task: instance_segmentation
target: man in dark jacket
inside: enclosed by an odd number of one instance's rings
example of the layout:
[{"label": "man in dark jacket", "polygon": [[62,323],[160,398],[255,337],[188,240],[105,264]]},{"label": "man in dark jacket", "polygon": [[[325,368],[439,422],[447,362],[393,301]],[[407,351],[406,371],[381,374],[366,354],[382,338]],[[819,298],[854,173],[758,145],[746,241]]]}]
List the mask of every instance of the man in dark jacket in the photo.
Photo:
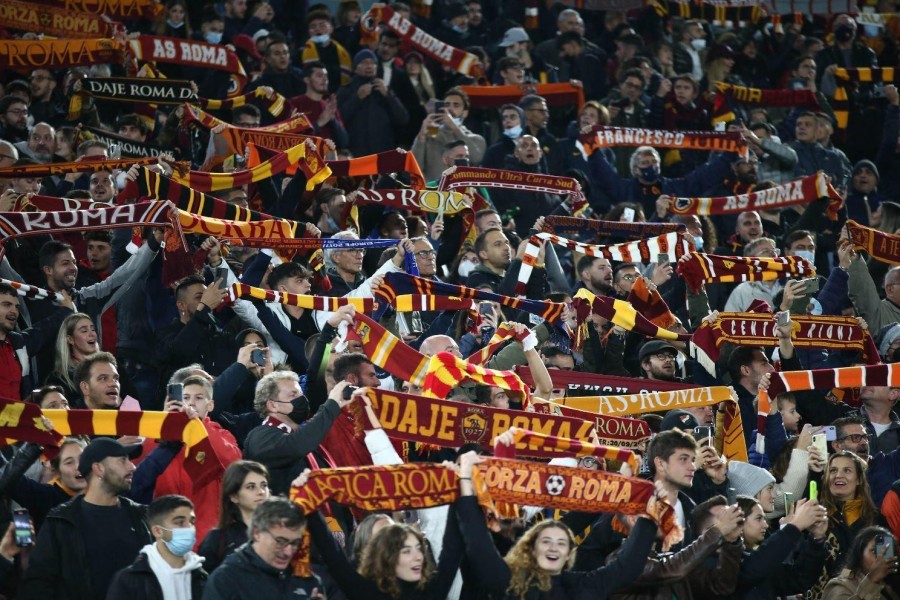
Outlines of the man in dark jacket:
[{"label": "man in dark jacket", "polygon": [[203,559],[192,551],[196,538],[194,505],[187,497],[176,495],[166,495],[156,498],[147,510],[147,518],[155,541],[143,548],[134,563],[116,574],[110,586],[106,597],[110,600],[126,599],[135,600],[163,600],[168,597],[188,597],[195,600],[201,598],[208,574],[202,568]]},{"label": "man in dark jacket", "polygon": [[52,598],[60,600],[94,600],[104,597],[115,573],[130,564],[137,556],[140,549],[152,540],[145,518],[147,508],[121,496],[131,488],[135,465],[130,461],[141,454],[142,445],[125,446],[110,438],[96,438],[84,450],[79,461],[79,471],[87,481],[87,491],[50,512],[37,538],[20,591],[20,598],[38,600]]},{"label": "man in dark jacket", "polygon": [[490,287],[492,291],[497,292],[511,262],[512,254],[508,238],[500,228],[493,228],[482,232],[475,240],[474,250],[481,261],[467,278],[466,286],[476,288],[485,286]]},{"label": "man in dark jacket", "polygon": [[292,64],[289,47],[286,38],[279,32],[273,32],[269,38],[269,44],[266,49],[265,58],[266,67],[262,75],[247,87],[247,91],[251,91],[261,87],[269,87],[289,100],[306,92],[306,84],[301,70]]},{"label": "man in dark jacket", "polygon": [[264,598],[272,600],[294,598],[324,598],[315,591],[323,592],[325,588],[317,576],[299,577],[293,574],[291,561],[302,540],[307,525],[305,517],[299,507],[285,498],[273,497],[260,503],[254,511],[250,528],[250,541],[225,559],[223,563],[210,577],[203,596],[204,600],[224,600],[234,598]]}]

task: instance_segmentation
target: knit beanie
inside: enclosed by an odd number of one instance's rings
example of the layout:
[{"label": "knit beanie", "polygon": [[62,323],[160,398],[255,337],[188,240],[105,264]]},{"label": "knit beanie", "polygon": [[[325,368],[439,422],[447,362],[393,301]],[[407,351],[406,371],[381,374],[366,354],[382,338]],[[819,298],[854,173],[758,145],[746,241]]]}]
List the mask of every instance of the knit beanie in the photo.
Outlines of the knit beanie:
[{"label": "knit beanie", "polygon": [[367,59],[371,59],[377,64],[378,60],[376,54],[371,50],[366,48],[361,50],[357,52],[353,59],[352,64],[352,68],[354,71],[362,60]]},{"label": "knit beanie", "polygon": [[734,488],[736,494],[745,496],[754,497],[763,489],[768,485],[777,482],[774,477],[769,471],[745,462],[733,461],[728,463],[728,473],[729,487]]},{"label": "knit beanie", "polygon": [[879,171],[877,167],[872,161],[867,159],[864,159],[857,162],[854,166],[851,174],[855,176],[860,168],[864,167],[870,170],[876,176],[876,181],[880,183],[880,175]]}]

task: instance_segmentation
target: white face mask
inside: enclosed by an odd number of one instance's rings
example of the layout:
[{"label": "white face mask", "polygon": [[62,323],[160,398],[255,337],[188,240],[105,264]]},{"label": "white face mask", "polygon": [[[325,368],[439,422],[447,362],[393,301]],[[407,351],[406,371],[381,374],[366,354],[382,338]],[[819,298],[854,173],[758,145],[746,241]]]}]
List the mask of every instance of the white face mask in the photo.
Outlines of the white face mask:
[{"label": "white face mask", "polygon": [[322,45],[328,43],[330,39],[330,34],[326,33],[321,35],[313,36],[310,39],[316,44]]},{"label": "white face mask", "polygon": [[706,38],[696,38],[691,40],[691,45],[696,51],[700,51],[706,48]]},{"label": "white face mask", "polygon": [[470,260],[462,260],[458,266],[458,273],[461,278],[466,278],[469,276],[476,266],[476,263]]},{"label": "white face mask", "polygon": [[462,125],[462,119],[457,117],[451,117],[452,122],[458,127],[461,125]]},{"label": "white face mask", "polygon": [[812,263],[816,262],[815,261],[815,255],[813,251],[807,250],[794,250],[794,255],[805,259]]},{"label": "white face mask", "polygon": [[503,134],[510,138],[516,139],[522,135],[523,129],[521,125],[510,128],[504,129]]},{"label": "white face mask", "polygon": [[694,236],[694,239],[696,251],[701,251],[703,247],[704,243],[704,239],[702,236],[698,235],[699,236]]}]

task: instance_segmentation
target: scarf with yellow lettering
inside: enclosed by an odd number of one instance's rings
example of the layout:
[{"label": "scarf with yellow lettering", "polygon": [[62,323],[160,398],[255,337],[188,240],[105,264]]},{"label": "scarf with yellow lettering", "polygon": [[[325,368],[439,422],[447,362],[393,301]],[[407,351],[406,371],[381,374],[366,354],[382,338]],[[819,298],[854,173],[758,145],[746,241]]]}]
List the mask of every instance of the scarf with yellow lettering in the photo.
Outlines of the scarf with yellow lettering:
[{"label": "scarf with yellow lettering", "polygon": [[[185,112],[181,122],[185,125],[196,124],[209,130],[223,124],[226,128],[239,129],[254,132],[298,133],[313,129],[313,125],[304,114],[299,114],[277,123],[255,127],[238,128],[206,112],[199,107],[192,104],[185,104]],[[223,106],[228,103],[234,102],[236,107],[246,102],[246,97],[261,96],[259,87],[256,91],[234,98],[220,101],[200,99],[200,101],[209,104],[220,102]],[[279,96],[275,101],[274,107],[278,105],[278,98],[284,98]],[[233,141],[233,146],[239,146],[239,142]]]},{"label": "scarf with yellow lettering", "polygon": [[877,260],[893,265],[900,265],[900,236],[881,232],[875,229],[861,225],[852,220],[848,220],[846,225],[850,242],[855,249],[862,250],[868,253]]},{"label": "scarf with yellow lettering", "polygon": [[656,288],[651,290],[643,277],[636,279],[626,300],[637,312],[645,317],[652,323],[663,329],[668,329],[674,326],[678,321]]},{"label": "scarf with yellow lettering", "polygon": [[228,73],[231,80],[227,94],[228,98],[239,95],[248,81],[246,72],[236,53],[224,45],[200,41],[141,34],[138,38],[129,40],[131,53],[138,61],[157,62],[182,65],[204,69],[212,69]]},{"label": "scarf with yellow lettering", "polygon": [[746,156],[748,151],[748,145],[739,132],[679,131],[662,130],[596,125],[590,133],[579,135],[578,140],[584,148],[585,154],[591,155],[597,148],[647,145],[662,148],[688,149],[736,153]]},{"label": "scarf with yellow lettering", "polygon": [[540,242],[543,240],[586,255],[606,258],[611,261],[648,263],[656,261],[659,255],[667,255],[670,262],[676,263],[683,255],[693,251],[693,242],[686,239],[684,228],[669,233],[646,239],[617,244],[605,245],[588,244],[542,232],[532,235],[526,247],[519,274],[516,290],[516,294],[524,294],[540,250]]},{"label": "scarf with yellow lettering", "polygon": [[625,329],[642,335],[646,337],[678,341],[687,341],[691,339],[690,334],[676,333],[665,329],[653,323],[640,313],[628,302],[605,296],[596,296],[585,288],[581,288],[576,294],[572,302],[572,307],[575,311],[578,325],[576,329],[574,343],[575,347],[581,348],[588,335],[588,327],[592,327],[591,314],[597,314],[608,321]]},{"label": "scarf with yellow lettering", "polygon": [[877,364],[871,365],[846,367],[842,368],[776,372],[772,373],[772,377],[768,392],[771,397],[775,397],[780,393],[787,391],[829,390],[833,388],[858,388],[866,386],[877,386],[900,387],[900,364]]},{"label": "scarf with yellow lettering", "polygon": [[153,19],[159,16],[166,10],[164,4],[154,0],[104,0],[100,2],[96,0],[41,0],[46,4],[51,4],[63,7],[70,11],[75,10],[95,14],[103,14],[113,17],[119,17],[129,19]]},{"label": "scarf with yellow lettering", "polygon": [[747,451],[740,411],[737,405],[737,396],[731,387],[718,386],[661,392],[655,392],[627,395],[558,398],[552,402],[565,406],[594,413],[619,416],[640,414],[678,409],[702,407],[725,403],[726,413],[724,427],[717,429],[717,436],[721,435],[722,449],[726,459],[748,462]]},{"label": "scarf with yellow lettering", "polygon": [[817,111],[822,110],[815,93],[807,89],[794,90],[780,89],[766,89],[752,88],[721,82],[715,84],[716,89],[713,112],[712,123],[727,123],[736,119],[733,107],[734,103],[765,107],[795,107],[801,109]]},{"label": "scarf with yellow lettering", "polygon": [[89,199],[78,199],[62,198],[39,195],[30,196],[23,194],[18,196],[17,195],[12,211],[63,211],[82,210],[94,208],[110,208],[112,205],[108,203],[94,202]]},{"label": "scarf with yellow lettering", "polygon": [[815,267],[806,259],[794,256],[773,258],[725,256],[693,252],[688,260],[679,263],[676,272],[685,279],[686,284],[694,293],[698,293],[703,282],[717,282],[730,283],[750,281],[772,281],[789,277],[800,277],[807,278],[815,275]]},{"label": "scarf with yellow lettering", "polygon": [[259,288],[242,283],[234,283],[228,290],[228,298],[232,303],[238,299],[252,299],[309,309],[330,312],[336,312],[341,306],[353,305],[358,312],[371,313],[376,305],[373,298],[328,297],[292,294]]},{"label": "scarf with yellow lettering", "polygon": [[485,77],[481,63],[477,56],[444,43],[409,21],[393,8],[376,2],[360,20],[360,45],[365,46],[373,46],[376,41],[381,24],[393,31],[399,36],[402,46],[415,49],[446,67],[452,70],[479,80]]},{"label": "scarf with yellow lettering", "polygon": [[0,5],[0,28],[32,32],[60,38],[95,38],[100,37],[113,38],[120,31],[124,32],[124,26],[104,15],[97,15],[83,12],[16,0],[8,0]]},{"label": "scarf with yellow lettering", "polygon": [[137,158],[158,157],[165,152],[172,151],[178,157],[180,153],[179,148],[164,149],[156,145],[140,142],[121,136],[109,131],[89,126],[83,126],[78,135],[79,142],[87,140],[97,140],[105,142],[110,146],[118,146],[122,157],[133,157]]},{"label": "scarf with yellow lettering", "polygon": [[733,196],[705,198],[675,198],[671,208],[675,214],[713,215],[735,214],[750,210],[772,210],[798,204],[807,204],[819,198],[825,197],[829,198],[827,213],[830,220],[837,221],[838,212],[843,206],[844,200],[831,184],[824,173],[815,174],[764,190]]},{"label": "scarf with yellow lettering", "polygon": [[545,415],[553,415],[569,417],[581,421],[590,421],[593,425],[597,436],[595,442],[605,445],[620,448],[637,448],[651,437],[649,426],[646,421],[629,417],[619,417],[588,412],[535,398],[533,403],[534,413]]},{"label": "scarf with yellow lettering", "polygon": [[479,167],[467,167],[453,166],[443,172],[438,186],[439,190],[453,190],[458,188],[475,187],[510,189],[551,194],[566,195],[571,196],[574,203],[584,202],[584,195],[579,182],[575,178],[537,173],[530,173]]},{"label": "scarf with yellow lettering", "polygon": [[494,109],[499,109],[502,105],[510,103],[515,104],[526,94],[537,94],[546,100],[548,107],[574,107],[580,108],[584,103],[584,92],[582,87],[576,86],[569,82],[555,83],[541,82],[537,83],[525,83],[517,85],[465,85],[460,88],[468,94],[471,108]]},{"label": "scarf with yellow lettering", "polygon": [[191,85],[191,81],[143,77],[112,77],[108,78],[85,78],[81,80],[81,89],[72,95],[69,102],[69,120],[74,121],[79,118],[85,97],[115,102],[132,103],[143,103],[151,102],[155,105],[178,105],[195,98]]},{"label": "scarf with yellow lettering", "polygon": [[[691,341],[691,354],[710,374],[715,375],[715,367],[723,345],[777,347],[780,339],[775,335],[775,316],[769,313],[745,312],[728,313],[723,311],[715,322],[703,322],[694,332]],[[880,361],[878,350],[869,332],[861,328],[855,318],[839,316],[791,315],[792,330],[791,338],[795,348],[819,348],[860,352],[867,363],[873,364]]]},{"label": "scarf with yellow lettering", "polygon": [[16,70],[31,70],[39,68],[53,70],[79,66],[88,66],[96,64],[124,64],[125,48],[116,40],[108,38],[89,39],[0,40],[0,68]]},{"label": "scarf with yellow lettering", "polygon": [[0,168],[0,178],[35,177],[45,177],[73,173],[121,170],[127,170],[133,165],[153,165],[159,161],[155,156],[146,158],[130,159],[93,160],[86,158],[77,161],[13,166]]},{"label": "scarf with yellow lettering", "polygon": [[527,408],[531,395],[530,390],[513,371],[502,371],[484,368],[478,365],[471,364],[447,352],[441,352],[429,358],[426,369],[426,373],[423,385],[423,395],[433,398],[444,398],[448,397],[452,389],[462,381],[469,380],[482,385],[497,387],[516,393],[521,397],[522,407]]},{"label": "scarf with yellow lettering", "polygon": [[[54,429],[52,430],[46,428],[42,419],[42,413],[39,405],[0,397],[0,445],[14,443],[18,441],[32,442],[44,447],[44,453],[47,458],[53,458],[58,452],[59,444],[65,437]],[[1,280],[5,283],[12,283],[5,280]],[[21,292],[21,287],[16,289]],[[36,298],[40,296],[31,296]]]},{"label": "scarf with yellow lettering", "polygon": [[224,124],[225,128],[217,134],[223,137],[228,143],[228,151],[232,154],[243,154],[247,146],[251,144],[274,151],[286,151],[298,145],[311,143],[313,148],[323,156],[332,150],[329,140],[316,136],[297,133],[288,130],[297,130],[304,131],[308,129],[307,125],[311,125],[306,117],[301,115],[283,123],[263,128],[242,128],[224,122],[207,115],[209,118],[200,120],[198,114],[207,114],[195,107],[185,110],[182,120],[184,124],[197,123],[209,127]]},{"label": "scarf with yellow lettering", "polygon": [[[614,376],[586,372],[555,369],[548,369],[553,383],[554,387],[564,387],[571,391],[581,391],[624,394],[636,394],[654,391],[668,391],[690,389],[701,387],[693,384],[652,379]],[[516,373],[529,385],[534,386],[533,378],[529,368],[518,364],[515,368]]]},{"label": "scarf with yellow lettering", "polygon": [[398,149],[346,160],[333,160],[326,161],[335,178],[350,177],[360,178],[392,173],[406,173],[410,179],[410,187],[417,190],[425,189],[426,183],[424,176],[413,153],[399,148]]},{"label": "scarf with yellow lettering", "polygon": [[598,451],[590,443],[594,426],[590,421],[563,416],[497,408],[439,398],[431,398],[373,388],[365,388],[366,395],[379,423],[368,422],[364,401],[360,398],[351,405],[359,433],[381,426],[389,438],[443,447],[457,448],[469,443],[478,444],[489,451],[494,439],[512,427],[548,432],[549,440],[523,440],[517,447],[521,455],[536,458],[551,458],[565,456],[593,455],[599,458],[604,457],[606,450]]},{"label": "scarf with yellow lettering", "polygon": [[331,171],[313,145],[308,140],[277,154],[272,158],[249,169],[227,173],[211,173],[192,170],[184,176],[176,172],[171,176],[173,180],[198,191],[207,192],[230,189],[269,178],[284,171],[290,164],[296,164],[300,167],[307,179],[307,189],[311,189],[331,176]]},{"label": "scarf with yellow lettering", "polygon": [[846,129],[848,124],[850,107],[850,96],[847,89],[861,83],[881,82],[886,83],[896,83],[898,70],[893,67],[863,67],[859,68],[837,68],[834,72],[836,87],[832,101],[832,105],[838,129]]},{"label": "scarf with yellow lettering", "polygon": [[685,225],[673,223],[636,223],[616,221],[607,221],[557,215],[548,215],[544,219],[542,232],[569,238],[579,237],[594,240],[609,237],[631,240],[638,240],[649,237],[661,235],[679,230],[686,231]]}]

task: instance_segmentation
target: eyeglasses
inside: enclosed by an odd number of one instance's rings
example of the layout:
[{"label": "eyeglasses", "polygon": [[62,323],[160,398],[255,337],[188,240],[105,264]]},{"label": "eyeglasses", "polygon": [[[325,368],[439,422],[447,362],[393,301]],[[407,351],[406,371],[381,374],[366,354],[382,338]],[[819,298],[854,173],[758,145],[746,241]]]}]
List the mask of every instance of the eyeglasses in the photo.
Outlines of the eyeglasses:
[{"label": "eyeglasses", "polygon": [[592,456],[580,457],[578,463],[580,467],[592,469],[598,467],[599,463],[598,459]]},{"label": "eyeglasses", "polygon": [[432,249],[433,250],[425,250],[413,253],[416,258],[432,258],[436,256],[436,252]]},{"label": "eyeglasses", "polygon": [[11,113],[19,115],[26,115],[26,116],[30,114],[28,109],[9,109],[8,108],[7,113]]},{"label": "eyeglasses", "polygon": [[362,254],[360,255],[365,255],[366,253],[366,249],[360,248],[350,248],[348,249],[340,250],[340,252],[355,253]]},{"label": "eyeglasses", "polygon": [[269,531],[265,529],[265,533],[269,534],[272,538],[278,550],[283,550],[289,546],[295,548],[299,548],[302,543],[303,539],[299,538],[293,540],[289,540],[285,538],[279,536],[277,537]]},{"label": "eyeglasses", "polygon": [[839,443],[849,439],[851,443],[859,443],[869,438],[866,434],[849,434],[838,439]]},{"label": "eyeglasses", "polygon": [[644,85],[628,81],[626,81],[622,83],[623,87],[631,89],[642,90],[644,89]]},{"label": "eyeglasses", "polygon": [[669,352],[660,352],[653,355],[659,361],[665,362],[668,360],[676,361],[676,356]]}]

